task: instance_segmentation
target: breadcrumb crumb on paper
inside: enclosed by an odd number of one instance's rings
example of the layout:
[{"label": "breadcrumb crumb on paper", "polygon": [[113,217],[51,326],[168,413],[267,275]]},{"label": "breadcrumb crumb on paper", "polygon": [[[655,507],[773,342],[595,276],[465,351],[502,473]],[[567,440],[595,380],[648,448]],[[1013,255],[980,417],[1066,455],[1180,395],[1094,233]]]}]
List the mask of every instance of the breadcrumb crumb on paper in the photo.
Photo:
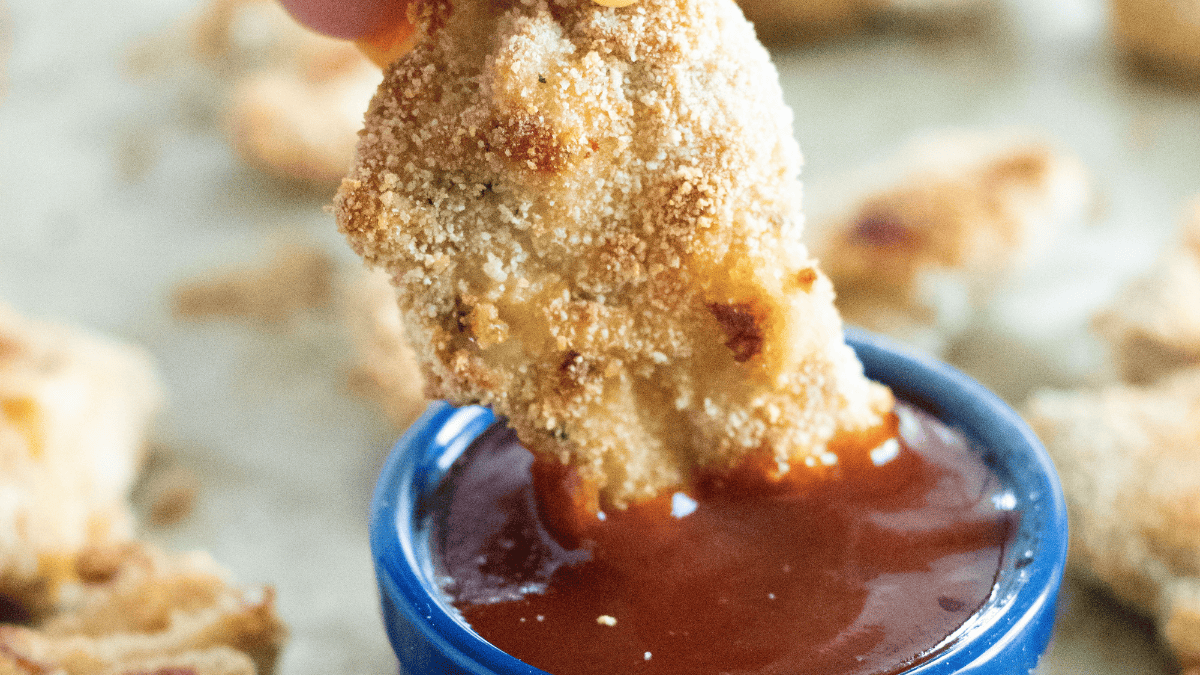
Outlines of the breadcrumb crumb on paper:
[{"label": "breadcrumb crumb on paper", "polygon": [[888,390],[867,380],[842,336],[831,287],[800,241],[800,156],[774,67],[738,8],[727,0],[645,0],[627,8],[605,8],[587,0],[522,3],[417,3],[425,38],[389,68],[368,112],[356,164],[336,197],[339,227],[367,263],[385,269],[398,289],[406,331],[415,348],[431,394],[459,403],[482,402],[506,417],[528,447],[574,465],[612,504],[621,505],[688,481],[700,467],[725,469],[753,455],[783,467],[792,458],[821,455],[835,434],[875,426],[892,403]]}]

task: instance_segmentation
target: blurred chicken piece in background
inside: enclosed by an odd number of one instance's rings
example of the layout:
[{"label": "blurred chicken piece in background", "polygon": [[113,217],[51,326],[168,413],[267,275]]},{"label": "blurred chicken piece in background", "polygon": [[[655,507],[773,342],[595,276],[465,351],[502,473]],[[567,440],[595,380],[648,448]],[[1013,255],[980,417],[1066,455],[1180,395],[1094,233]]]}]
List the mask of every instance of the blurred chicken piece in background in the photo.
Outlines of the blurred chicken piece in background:
[{"label": "blurred chicken piece in background", "polygon": [[1200,0],[1112,0],[1111,9],[1113,39],[1138,69],[1159,79],[1200,87]]},{"label": "blurred chicken piece in background", "polygon": [[936,354],[980,317],[992,297],[1003,290],[1003,282],[1050,250],[1055,237],[1089,217],[1092,196],[1089,177],[1080,160],[1033,136],[1003,132],[945,131],[911,141],[890,159],[863,168],[829,186],[810,190],[811,249],[835,285],[838,307],[846,321],[886,334]]},{"label": "blurred chicken piece in background", "polygon": [[33,619],[53,610],[61,600],[61,588],[76,579],[75,564],[82,552],[92,547],[117,544],[133,537],[135,518],[126,500],[145,458],[147,427],[163,399],[158,377],[149,355],[140,349],[58,325],[29,320],[0,303],[0,600],[12,613]]},{"label": "blurred chicken piece in background", "polygon": [[[299,26],[275,0],[212,0],[195,15],[136,46],[130,56],[132,70],[144,79],[163,77],[182,80],[189,107],[201,109],[200,116],[224,128],[234,149],[244,161],[269,174],[331,195],[350,164],[366,107],[382,77],[381,72],[353,43],[319,35]],[[188,35],[190,49],[178,50],[180,32]]]},{"label": "blurred chicken piece in background", "polygon": [[747,18],[754,24],[760,38],[769,45],[818,42],[871,28],[897,28],[922,36],[939,36],[975,28],[994,7],[994,0],[739,0],[739,4]]},{"label": "blurred chicken piece in background", "polygon": [[1122,379],[1135,384],[1148,384],[1178,369],[1200,365],[1200,197],[1193,203],[1175,244],[1165,251],[1151,270],[1127,284],[1107,309],[1098,313],[1093,323],[1095,330],[1108,344],[1112,360]]}]

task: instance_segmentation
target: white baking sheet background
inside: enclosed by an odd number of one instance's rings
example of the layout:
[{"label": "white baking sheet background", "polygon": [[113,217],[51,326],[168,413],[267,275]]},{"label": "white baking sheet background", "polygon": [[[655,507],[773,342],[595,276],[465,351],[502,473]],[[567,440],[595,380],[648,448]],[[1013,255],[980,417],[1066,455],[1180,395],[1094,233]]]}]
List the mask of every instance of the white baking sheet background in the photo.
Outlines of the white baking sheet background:
[{"label": "white baking sheet background", "polygon": [[[260,175],[234,157],[222,133],[219,96],[176,81],[136,79],[128,71],[130,46],[179,22],[194,6],[185,0],[7,0],[0,8],[0,182],[0,297],[30,315],[80,324],[142,344],[157,357],[170,398],[155,438],[201,478],[197,508],[181,525],[147,533],[170,548],[206,548],[246,583],[272,583],[294,634],[280,664],[285,675],[395,672],[395,664],[380,625],[364,522],[373,476],[396,433],[369,405],[346,392],[349,342],[336,316],[310,315],[274,331],[229,321],[183,322],[171,317],[168,300],[173,286],[222,266],[262,263],[281,235],[317,242],[347,266],[355,264],[322,207],[329,200]],[[1021,127],[1043,132],[1082,157],[1094,175],[1101,199],[1095,226],[1066,234],[1052,264],[1035,270],[1003,300],[965,365],[1010,399],[1038,385],[1070,385],[1090,378],[1099,357],[1086,332],[1086,317],[1124,280],[1147,266],[1173,231],[1187,199],[1200,191],[1200,96],[1144,82],[1126,72],[1107,36],[1105,7],[1095,0],[1009,0],[988,29],[968,39],[932,42],[896,35],[851,38],[813,50],[778,50],[776,58],[806,158],[810,192],[822,179],[887,154],[914,133],[945,127]],[[1164,673],[1146,628],[1093,594],[1070,587],[1055,647],[1041,668],[1042,673]]]}]

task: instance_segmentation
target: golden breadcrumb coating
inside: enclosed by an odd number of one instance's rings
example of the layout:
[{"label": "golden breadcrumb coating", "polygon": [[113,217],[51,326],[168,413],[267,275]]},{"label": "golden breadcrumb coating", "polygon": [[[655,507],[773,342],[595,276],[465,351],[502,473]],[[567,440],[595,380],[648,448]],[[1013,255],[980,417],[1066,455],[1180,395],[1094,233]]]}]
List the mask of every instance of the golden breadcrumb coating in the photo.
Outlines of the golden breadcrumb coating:
[{"label": "golden breadcrumb coating", "polygon": [[460,403],[481,401],[506,417],[529,448],[574,465],[618,506],[686,482],[699,467],[724,469],[752,455],[780,466],[820,456],[837,432],[875,426],[892,403],[888,390],[863,378],[860,364],[843,341],[831,286],[801,243],[799,155],[774,67],[737,7],[730,0],[646,0],[625,8],[605,8],[589,0],[501,2],[418,3],[414,10],[428,36],[389,68],[369,110],[355,168],[336,197],[340,229],[369,264],[387,269],[399,290],[406,330],[424,367],[430,394]]},{"label": "golden breadcrumb coating", "polygon": [[0,596],[35,616],[47,611],[58,599],[60,587],[72,579],[76,557],[87,547],[126,540],[133,535],[133,516],[126,500],[145,456],[145,436],[151,418],[160,405],[161,393],[153,364],[144,351],[60,326],[28,320],[0,303],[0,561]]},{"label": "golden breadcrumb coating", "polygon": [[226,572],[204,553],[167,555],[147,545],[132,543],[123,546],[89,549],[77,559],[73,599],[63,610],[34,626],[0,626],[0,672],[28,675],[59,673],[70,675],[103,675],[121,673],[163,673],[201,675],[248,675],[271,673],[288,631],[275,611],[273,590],[268,587],[250,594],[231,585]]},{"label": "golden breadcrumb coating", "polygon": [[363,272],[352,277],[345,290],[343,303],[346,323],[350,326],[351,336],[356,348],[356,360],[351,376],[351,386],[353,390],[377,402],[389,420],[402,429],[413,423],[429,403],[424,394],[424,381],[414,352],[405,336],[395,292],[384,272]]},{"label": "golden breadcrumb coating", "polygon": [[1057,233],[1085,220],[1090,207],[1090,185],[1081,162],[1044,142],[1007,133],[946,131],[909,142],[895,157],[842,179],[840,184],[856,186],[822,217],[814,216],[810,235],[814,252],[838,291],[837,305],[846,321],[891,335],[933,351],[967,327],[1007,279],[1047,248]]},{"label": "golden breadcrumb coating", "polygon": [[1194,84],[1200,80],[1200,4],[1194,0],[1111,0],[1111,25],[1115,42],[1136,63],[1152,73]]},{"label": "golden breadcrumb coating", "polygon": [[1152,270],[1128,284],[1108,308],[1097,314],[1093,323],[1095,330],[1108,343],[1117,369],[1125,380],[1136,383],[1148,383],[1176,369],[1200,364],[1200,198],[1193,203],[1180,233],[1179,241],[1162,255]]},{"label": "golden breadcrumb coating", "polygon": [[1182,370],[1152,386],[1112,385],[1097,391],[1043,391],[1034,396],[1026,407],[1028,421],[1045,444],[1059,471],[1067,501],[1071,531],[1070,565],[1107,587],[1121,601],[1155,618],[1160,633],[1182,665],[1200,667],[1200,452],[1200,369]]}]

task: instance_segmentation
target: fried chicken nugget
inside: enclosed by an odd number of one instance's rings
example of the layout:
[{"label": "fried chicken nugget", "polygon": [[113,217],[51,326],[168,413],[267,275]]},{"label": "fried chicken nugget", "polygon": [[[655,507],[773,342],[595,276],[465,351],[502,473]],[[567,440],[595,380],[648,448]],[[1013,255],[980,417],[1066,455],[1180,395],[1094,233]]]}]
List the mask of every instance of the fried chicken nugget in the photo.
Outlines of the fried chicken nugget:
[{"label": "fried chicken nugget", "polygon": [[460,2],[429,0],[414,6],[426,37],[390,67],[370,107],[355,166],[336,197],[339,227],[368,264],[386,269],[399,290],[405,328],[422,362],[431,396],[490,405],[507,419],[530,449],[572,465],[613,504],[621,505],[689,481],[700,467],[722,470],[753,457],[779,470],[824,456],[835,435],[878,425],[893,401],[887,389],[868,380],[842,335],[831,286],[801,243],[799,156],[774,66],[731,0],[647,0],[625,8],[606,8],[587,0]]},{"label": "fried chicken nugget", "polygon": [[1200,667],[1200,452],[1200,369],[1182,370],[1152,386],[1112,385],[1097,391],[1042,391],[1027,404],[1027,419],[1054,459],[1063,483],[1071,525],[1070,565],[1109,589],[1120,601],[1155,618],[1161,636],[1184,667]]},{"label": "fried chicken nugget", "polygon": [[1193,203],[1180,233],[1179,241],[1162,255],[1151,271],[1127,285],[1109,307],[1096,315],[1092,326],[1108,344],[1117,369],[1125,380],[1136,383],[1149,383],[1175,370],[1200,364],[1200,198]]},{"label": "fried chicken nugget", "polygon": [[35,627],[0,626],[0,671],[31,675],[54,673],[81,675],[128,673],[190,673],[194,675],[249,675],[270,673],[288,630],[275,612],[273,590],[267,587],[255,598],[230,584],[227,573],[203,552],[167,555],[145,544],[133,543],[122,546],[87,550],[77,561],[78,582],[73,585],[74,597],[67,608]]},{"label": "fried chicken nugget", "polygon": [[824,208],[826,215],[813,217],[812,248],[837,289],[837,305],[846,321],[889,334],[935,353],[979,316],[1002,282],[1037,258],[1061,232],[1086,220],[1091,205],[1089,176],[1079,160],[1041,140],[1022,134],[953,130],[914,139],[889,160],[866,167],[838,184],[856,186],[851,193],[835,197],[836,205]]},{"label": "fried chicken nugget", "polygon": [[0,303],[0,573],[0,596],[34,617],[46,612],[57,602],[61,585],[73,579],[76,558],[88,547],[123,541],[133,536],[133,516],[126,499],[144,459],[146,430],[163,397],[149,356],[138,349],[51,324],[27,320]]}]

